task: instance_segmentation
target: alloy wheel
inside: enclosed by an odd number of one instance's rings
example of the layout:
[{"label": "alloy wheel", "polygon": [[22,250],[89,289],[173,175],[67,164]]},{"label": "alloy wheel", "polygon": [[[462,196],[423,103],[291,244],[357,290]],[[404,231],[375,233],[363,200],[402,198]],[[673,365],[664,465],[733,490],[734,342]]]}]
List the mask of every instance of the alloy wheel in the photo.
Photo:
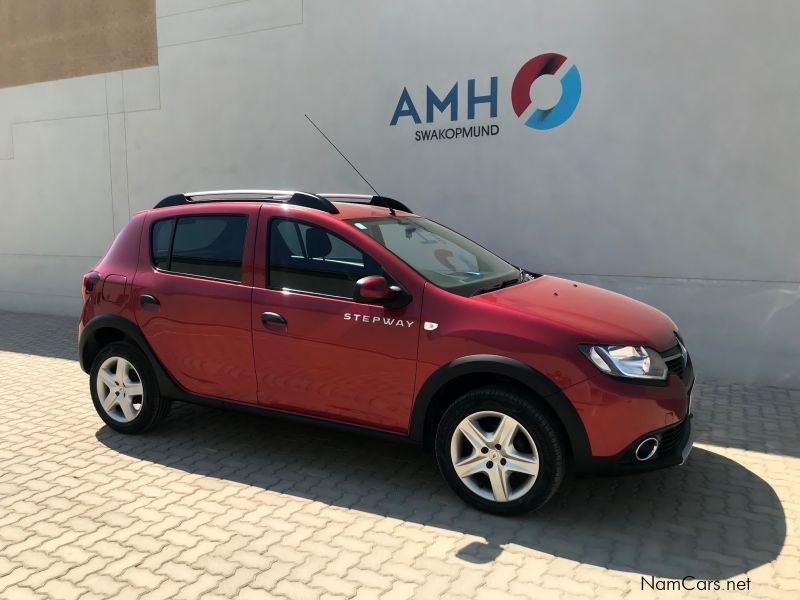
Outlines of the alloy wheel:
[{"label": "alloy wheel", "polygon": [[123,423],[128,423],[134,420],[140,413],[143,401],[143,386],[139,374],[129,361],[116,355],[104,360],[98,371],[96,382],[97,395],[103,408],[107,415],[116,421]]},{"label": "alloy wheel", "polygon": [[523,496],[533,487],[539,472],[539,453],[531,435],[518,421],[507,415],[494,411],[481,411],[472,414],[462,420],[456,428],[451,438],[450,449],[452,464],[457,475],[468,489],[485,499],[497,502],[510,502]]}]

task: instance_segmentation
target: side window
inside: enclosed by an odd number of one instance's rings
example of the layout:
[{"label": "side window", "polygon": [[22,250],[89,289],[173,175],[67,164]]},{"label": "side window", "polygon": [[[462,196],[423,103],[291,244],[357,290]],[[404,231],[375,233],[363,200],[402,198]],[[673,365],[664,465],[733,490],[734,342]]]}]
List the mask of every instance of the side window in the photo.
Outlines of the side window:
[{"label": "side window", "polygon": [[364,276],[382,274],[380,266],[372,259],[338,236],[319,227],[284,219],[273,219],[270,224],[269,263],[269,287],[276,289],[288,289],[352,299],[356,281]]},{"label": "side window", "polygon": [[[171,256],[167,267],[158,267],[177,273],[222,279],[237,282],[241,282],[244,243],[247,226],[247,217],[238,215],[214,215],[212,216],[182,217],[177,219],[174,231]],[[159,259],[163,265],[163,240],[167,235],[154,226],[153,233],[153,260],[157,267]],[[155,254],[157,245],[160,253]]]},{"label": "side window", "polygon": [[155,267],[162,270],[169,270],[169,257],[175,218],[158,221],[153,224],[151,238],[151,258]]}]

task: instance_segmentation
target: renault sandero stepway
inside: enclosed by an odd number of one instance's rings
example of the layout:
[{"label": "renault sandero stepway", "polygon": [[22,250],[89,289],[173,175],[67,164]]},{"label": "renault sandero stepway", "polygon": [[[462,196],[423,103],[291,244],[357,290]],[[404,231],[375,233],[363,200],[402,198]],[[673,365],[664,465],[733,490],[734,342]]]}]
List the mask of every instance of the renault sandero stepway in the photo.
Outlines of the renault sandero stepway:
[{"label": "renault sandero stepway", "polygon": [[137,213],[119,234],[105,257],[83,279],[83,308],[79,328],[80,362],[89,377],[91,397],[100,417],[111,429],[128,434],[141,433],[165,419],[172,400],[197,402],[328,424],[423,445],[432,449],[443,476],[461,498],[481,510],[506,515],[537,509],[554,496],[566,474],[632,473],[682,464],[691,448],[692,363],[675,322],[654,308],[610,291],[517,267],[445,226],[413,213],[404,203],[386,197],[260,190],[203,192],[168,196],[152,209]]}]

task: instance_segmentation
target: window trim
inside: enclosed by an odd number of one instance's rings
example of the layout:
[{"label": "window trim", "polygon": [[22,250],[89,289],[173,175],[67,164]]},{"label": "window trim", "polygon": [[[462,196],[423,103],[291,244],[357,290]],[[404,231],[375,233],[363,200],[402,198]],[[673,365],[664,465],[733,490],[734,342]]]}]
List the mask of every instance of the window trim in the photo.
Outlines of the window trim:
[{"label": "window trim", "polygon": [[[243,285],[244,275],[245,258],[247,247],[247,235],[250,225],[250,219],[249,215],[241,213],[203,213],[199,214],[176,215],[153,221],[150,226],[149,252],[151,267],[157,272],[170,275],[177,275],[205,280]],[[171,269],[172,263],[172,258],[175,236],[179,219],[184,218],[201,218],[203,217],[244,217],[246,221],[245,235],[242,252],[241,269],[241,276],[239,280],[235,280],[217,277],[174,271]],[[153,231],[157,223],[173,220],[173,225],[170,233],[168,263],[168,269],[162,269],[156,266],[153,254]]]},{"label": "window trim", "polygon": [[[267,237],[266,250],[265,288],[274,291],[294,293],[338,300],[343,300],[359,304],[368,304],[359,301],[352,297],[347,297],[291,288],[283,288],[273,287],[270,282],[271,265],[270,260],[270,251],[272,228],[273,221],[286,221],[297,225],[302,224],[321,229],[351,246],[378,265],[389,281],[391,285],[397,285],[405,290],[380,262],[375,259],[358,245],[326,227],[314,222],[287,216],[269,216],[266,229]],[[305,243],[298,230],[298,236],[304,253],[306,254]]]}]

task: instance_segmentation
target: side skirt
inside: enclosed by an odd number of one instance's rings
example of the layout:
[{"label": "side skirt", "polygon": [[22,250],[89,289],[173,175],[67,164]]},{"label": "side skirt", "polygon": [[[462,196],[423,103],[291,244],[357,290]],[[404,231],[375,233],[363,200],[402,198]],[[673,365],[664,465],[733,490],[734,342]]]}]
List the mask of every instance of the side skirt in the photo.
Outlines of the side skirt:
[{"label": "side skirt", "polygon": [[316,416],[312,416],[263,406],[189,394],[184,392],[180,398],[170,398],[174,401],[195,404],[218,409],[275,418],[295,423],[349,433],[353,433],[387,441],[420,447],[421,445],[407,435],[400,433],[395,433],[366,426],[343,422]]}]

